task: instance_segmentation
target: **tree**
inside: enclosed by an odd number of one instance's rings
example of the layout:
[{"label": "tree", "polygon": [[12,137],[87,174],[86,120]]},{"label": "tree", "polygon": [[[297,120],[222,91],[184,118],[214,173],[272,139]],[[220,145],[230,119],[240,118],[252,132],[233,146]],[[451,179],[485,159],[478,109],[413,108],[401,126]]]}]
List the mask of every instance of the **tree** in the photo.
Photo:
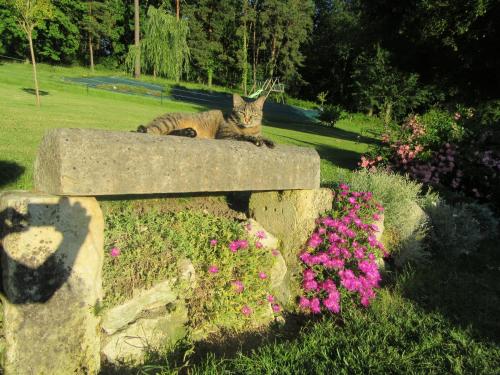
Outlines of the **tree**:
[{"label": "tree", "polygon": [[158,74],[174,80],[179,81],[182,73],[187,71],[189,67],[189,49],[187,45],[188,28],[186,20],[178,20],[173,16],[160,9],[150,6],[147,13],[147,18],[144,30],[144,36],[141,43],[143,59],[146,68],[152,69],[154,77]]},{"label": "tree", "polygon": [[139,8],[139,0],[134,0],[134,44],[135,54],[134,58],[135,62],[134,69],[134,77],[139,79],[141,70],[141,63],[140,32]]},{"label": "tree", "polygon": [[53,7],[50,0],[12,0],[16,16],[20,26],[26,34],[29,43],[31,58],[33,69],[33,76],[34,80],[37,106],[40,106],[40,97],[37,77],[35,55],[33,45],[33,31],[43,20],[51,18],[53,13]]},{"label": "tree", "polygon": [[87,10],[85,17],[83,19],[83,28],[87,34],[87,44],[89,52],[89,59],[91,71],[94,72],[94,45],[99,43],[101,38],[109,37],[114,34],[114,27],[116,22],[117,16],[109,1],[101,1],[91,0],[86,2]]}]

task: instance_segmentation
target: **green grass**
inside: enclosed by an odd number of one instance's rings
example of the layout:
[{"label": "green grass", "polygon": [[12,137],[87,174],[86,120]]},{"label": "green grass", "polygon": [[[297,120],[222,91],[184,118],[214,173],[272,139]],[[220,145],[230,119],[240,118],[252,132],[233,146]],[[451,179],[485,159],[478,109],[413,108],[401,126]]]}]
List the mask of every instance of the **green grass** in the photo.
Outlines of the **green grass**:
[{"label": "green grass", "polygon": [[[45,132],[50,129],[63,127],[104,129],[129,131],[165,112],[195,112],[205,110],[203,106],[177,101],[164,99],[162,106],[159,99],[117,93],[104,90],[90,89],[88,94],[85,86],[63,82],[64,77],[91,76],[86,68],[71,68],[57,67],[40,64],[38,67],[40,88],[44,93],[41,99],[42,107],[36,108],[34,95],[29,91],[33,88],[31,66],[26,64],[1,64],[0,69],[0,95],[2,102],[0,109],[0,162],[2,166],[0,174],[0,189],[32,189],[32,168],[38,146]],[[380,125],[377,120],[358,115],[338,122],[338,127],[334,129],[321,127],[296,116],[295,107],[290,107],[290,111],[273,117],[273,122],[265,122],[263,129],[264,135],[280,143],[316,148],[321,155],[322,181],[330,180],[338,173],[337,168],[354,168],[360,156],[374,140],[370,131]],[[172,85],[170,81],[145,77],[144,80],[164,85]],[[98,71],[96,75],[120,75],[115,72]],[[184,87],[200,89],[200,85],[181,83]],[[212,89],[222,91],[223,87]]]}]

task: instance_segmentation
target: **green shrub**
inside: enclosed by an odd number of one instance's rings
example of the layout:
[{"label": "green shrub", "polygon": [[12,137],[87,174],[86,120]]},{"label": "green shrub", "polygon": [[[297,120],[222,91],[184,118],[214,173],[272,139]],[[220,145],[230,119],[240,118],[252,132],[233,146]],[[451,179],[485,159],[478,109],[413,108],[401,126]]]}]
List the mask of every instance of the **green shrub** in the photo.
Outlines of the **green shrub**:
[{"label": "green shrub", "polygon": [[491,100],[480,104],[477,108],[475,116],[475,122],[476,122],[483,127],[496,128],[500,128],[500,100]]},{"label": "green shrub", "polygon": [[455,257],[461,255],[469,255],[477,251],[482,240],[495,238],[497,232],[498,222],[493,213],[487,206],[474,203],[467,203],[454,206],[449,205],[443,202],[439,202],[438,204],[427,207],[427,211],[430,216],[432,226],[430,239],[432,250],[439,255],[445,257]]},{"label": "green shrub", "polygon": [[457,122],[449,112],[437,109],[432,109],[421,116],[421,121],[424,127],[425,132],[419,141],[425,148],[435,151],[439,150],[444,143],[458,143],[463,140],[465,133],[465,129],[460,125]]},{"label": "green shrub", "polygon": [[341,117],[343,111],[341,107],[337,105],[332,104],[328,104],[326,105],[325,105],[320,113],[319,118],[321,122],[325,125],[333,127],[335,124]]}]

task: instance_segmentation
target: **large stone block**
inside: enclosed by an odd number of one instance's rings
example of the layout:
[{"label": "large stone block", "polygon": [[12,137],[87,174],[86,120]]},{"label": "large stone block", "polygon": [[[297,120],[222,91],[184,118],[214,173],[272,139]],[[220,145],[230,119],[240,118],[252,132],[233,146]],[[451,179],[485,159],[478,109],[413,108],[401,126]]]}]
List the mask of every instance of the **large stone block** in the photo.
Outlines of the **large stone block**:
[{"label": "large stone block", "polygon": [[248,142],[224,140],[211,140],[170,136],[158,136],[137,133],[81,129],[53,129],[46,134],[40,146],[35,164],[35,189],[55,195],[107,195],[231,191],[256,191],[318,188],[320,179],[320,159],[315,149],[280,145],[273,149],[258,147]]},{"label": "large stone block", "polygon": [[[264,192],[256,192],[251,194],[249,205],[250,216],[262,225],[268,231],[279,239],[281,252],[286,262],[287,270],[285,281],[292,284],[298,277],[298,255],[317,224],[314,222],[322,212],[332,208],[333,196],[330,189],[315,189],[313,190],[303,190]],[[294,297],[292,291],[290,297]]]},{"label": "large stone block", "polygon": [[4,331],[6,342],[4,368],[5,374],[93,374],[98,372],[100,366],[99,343],[99,318],[95,312],[102,295],[103,236],[104,224],[100,208],[95,198],[83,197],[68,198],[19,192],[0,194],[0,221],[2,228],[1,262],[4,294],[2,298],[4,314]]}]

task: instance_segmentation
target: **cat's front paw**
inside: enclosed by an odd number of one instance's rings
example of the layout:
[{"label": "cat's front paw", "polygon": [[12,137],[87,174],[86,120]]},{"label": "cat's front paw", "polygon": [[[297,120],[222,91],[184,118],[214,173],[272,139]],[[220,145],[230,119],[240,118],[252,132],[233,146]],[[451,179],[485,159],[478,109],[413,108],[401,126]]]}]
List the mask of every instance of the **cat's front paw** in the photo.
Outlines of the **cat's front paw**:
[{"label": "cat's front paw", "polygon": [[140,133],[147,133],[147,128],[143,125],[139,125],[137,129],[137,132]]},{"label": "cat's front paw", "polygon": [[195,129],[191,128],[187,128],[183,129],[183,134],[185,137],[189,137],[193,138],[197,137],[197,133]]},{"label": "cat's front paw", "polygon": [[272,141],[268,139],[265,139],[264,137],[263,142],[268,148],[273,148],[275,147],[275,143]]}]

